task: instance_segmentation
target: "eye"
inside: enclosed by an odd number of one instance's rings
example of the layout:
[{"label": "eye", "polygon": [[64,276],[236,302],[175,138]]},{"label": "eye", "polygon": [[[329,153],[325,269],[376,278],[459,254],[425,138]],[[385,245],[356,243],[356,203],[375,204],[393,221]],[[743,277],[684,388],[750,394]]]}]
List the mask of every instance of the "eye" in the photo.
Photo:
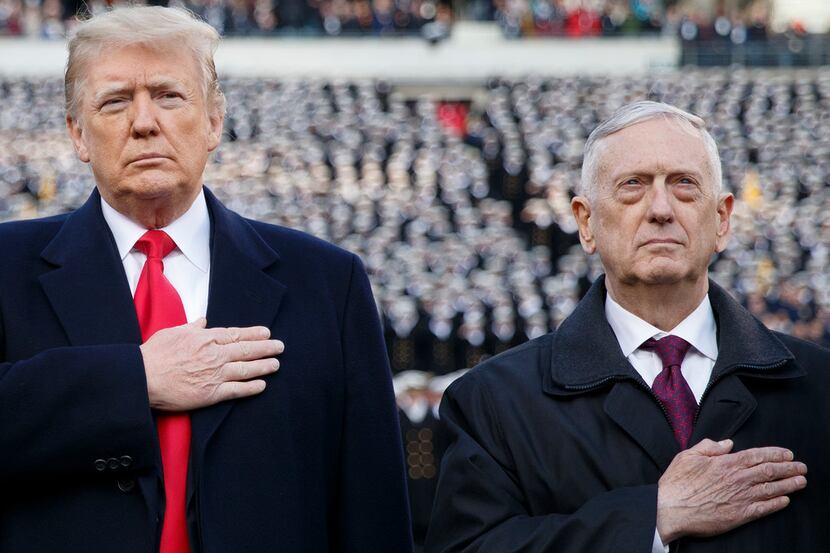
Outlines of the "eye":
[{"label": "eye", "polygon": [[159,98],[165,101],[175,101],[180,100],[184,98],[182,94],[178,92],[174,91],[165,91],[159,94]]},{"label": "eye", "polygon": [[101,102],[98,109],[103,112],[115,112],[119,111],[126,106],[127,98],[123,97],[113,97],[105,99]]}]

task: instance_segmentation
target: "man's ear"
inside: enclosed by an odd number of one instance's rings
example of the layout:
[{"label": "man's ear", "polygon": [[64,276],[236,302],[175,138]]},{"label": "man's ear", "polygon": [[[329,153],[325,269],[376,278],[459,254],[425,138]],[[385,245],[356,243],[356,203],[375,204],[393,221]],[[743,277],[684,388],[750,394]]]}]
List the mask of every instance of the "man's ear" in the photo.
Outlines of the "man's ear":
[{"label": "man's ear", "polygon": [[733,194],[729,193],[721,195],[718,205],[717,212],[718,228],[716,234],[716,242],[715,249],[716,253],[723,252],[728,243],[731,227],[730,220],[734,205],[734,198]]},{"label": "man's ear", "polygon": [[223,129],[224,121],[224,117],[219,109],[211,109],[208,115],[209,123],[208,148],[208,153],[213,151],[220,145]]},{"label": "man's ear", "polygon": [[571,202],[572,211],[578,225],[579,237],[582,248],[589,256],[596,252],[596,244],[591,222],[591,207],[590,202],[585,196],[575,196]]},{"label": "man's ear", "polygon": [[69,114],[66,115],[66,123],[69,136],[73,143],[77,156],[82,162],[87,163],[90,161],[89,153],[86,145],[81,126],[79,121]]}]

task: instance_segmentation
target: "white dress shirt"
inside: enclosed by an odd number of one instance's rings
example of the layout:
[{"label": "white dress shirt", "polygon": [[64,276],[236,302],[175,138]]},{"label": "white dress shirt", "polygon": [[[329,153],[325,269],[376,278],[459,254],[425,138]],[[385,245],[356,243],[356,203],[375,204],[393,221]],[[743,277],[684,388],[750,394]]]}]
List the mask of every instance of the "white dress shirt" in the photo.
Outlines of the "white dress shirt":
[{"label": "white dress shirt", "polygon": [[[660,339],[670,334],[683,338],[691,345],[681,365],[681,371],[691,390],[698,404],[709,382],[717,356],[717,327],[708,294],[695,310],[669,332],[662,331],[623,308],[607,294],[605,305],[605,315],[616,337],[623,354],[649,387],[663,369],[663,364],[656,352],[638,349],[649,338]],[[664,546],[656,528],[651,553],[668,553],[668,546]]]},{"label": "white dress shirt", "polygon": [[[173,239],[177,247],[163,259],[164,274],[176,290],[181,298],[188,323],[206,316],[209,286],[210,264],[210,219],[203,190],[187,211],[180,217],[162,229]],[[144,254],[134,248],[138,239],[148,230],[114,209],[102,197],[101,204],[104,217],[113,235],[127,278],[133,297],[146,258]]]}]

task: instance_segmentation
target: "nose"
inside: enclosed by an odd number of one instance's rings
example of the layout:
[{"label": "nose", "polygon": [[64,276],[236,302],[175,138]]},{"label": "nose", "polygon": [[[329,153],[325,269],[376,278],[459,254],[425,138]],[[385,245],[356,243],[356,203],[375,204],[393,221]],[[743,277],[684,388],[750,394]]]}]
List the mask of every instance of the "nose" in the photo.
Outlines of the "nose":
[{"label": "nose", "polygon": [[131,131],[134,138],[140,138],[154,135],[159,132],[159,128],[155,105],[149,95],[143,94],[137,94],[132,103],[132,126]]},{"label": "nose", "polygon": [[664,179],[656,178],[652,184],[649,195],[648,216],[649,221],[661,224],[667,223],[672,221],[674,217],[673,209],[670,192]]}]

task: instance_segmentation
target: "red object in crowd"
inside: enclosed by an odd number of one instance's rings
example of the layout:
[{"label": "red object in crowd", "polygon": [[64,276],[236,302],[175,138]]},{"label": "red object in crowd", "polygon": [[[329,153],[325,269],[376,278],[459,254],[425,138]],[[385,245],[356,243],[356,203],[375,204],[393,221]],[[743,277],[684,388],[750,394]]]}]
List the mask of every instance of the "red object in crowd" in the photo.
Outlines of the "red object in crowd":
[{"label": "red object in crowd", "polygon": [[457,102],[442,102],[438,104],[437,113],[437,117],[442,126],[446,129],[461,137],[465,136],[467,131],[466,126],[468,109],[465,104]]},{"label": "red object in crowd", "polygon": [[573,37],[592,36],[600,35],[602,31],[602,26],[601,19],[598,13],[580,8],[569,13],[566,18],[565,29],[567,36]]}]

